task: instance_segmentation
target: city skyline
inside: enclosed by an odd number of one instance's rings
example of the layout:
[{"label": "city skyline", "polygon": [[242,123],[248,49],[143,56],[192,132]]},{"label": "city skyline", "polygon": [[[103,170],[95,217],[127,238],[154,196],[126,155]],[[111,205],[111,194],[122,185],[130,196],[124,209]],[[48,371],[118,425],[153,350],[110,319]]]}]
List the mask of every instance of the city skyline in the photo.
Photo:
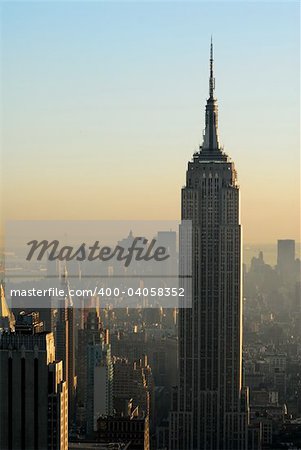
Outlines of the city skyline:
[{"label": "city skyline", "polygon": [[[134,4],[30,4],[2,3],[3,30],[2,34],[3,160],[6,166],[2,186],[4,217],[12,219],[79,219],[83,217],[93,219],[176,219],[180,217],[178,193],[184,182],[182,167],[202,140],[203,122],[202,104],[206,97],[206,85],[208,41],[213,33],[217,56],[216,70],[219,76],[216,90],[221,101],[220,118],[223,124],[220,139],[236,162],[239,171],[242,196],[242,223],[245,243],[271,243],[282,238],[299,239],[299,159],[298,150],[299,128],[298,93],[299,55],[297,3],[249,4]],[[286,158],[285,172],[283,166],[283,154]],[[202,23],[202,31],[196,27],[197,23]],[[225,7],[229,14],[224,21]],[[209,18],[215,18],[214,28]]]},{"label": "city skyline", "polygon": [[0,4],[1,122],[2,163],[0,242],[0,447],[4,450],[71,450],[76,448],[106,450],[301,450],[301,299],[299,130],[300,126],[300,5],[296,2],[114,1],[5,1]]}]

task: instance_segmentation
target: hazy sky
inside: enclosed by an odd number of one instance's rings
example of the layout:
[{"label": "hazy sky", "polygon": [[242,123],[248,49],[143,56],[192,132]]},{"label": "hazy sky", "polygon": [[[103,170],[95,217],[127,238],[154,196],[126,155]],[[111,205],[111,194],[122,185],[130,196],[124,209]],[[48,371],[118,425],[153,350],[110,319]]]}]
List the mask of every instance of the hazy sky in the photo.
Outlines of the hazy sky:
[{"label": "hazy sky", "polygon": [[235,161],[241,188],[244,242],[273,242],[279,238],[293,238],[299,240],[299,52],[299,3],[223,2],[108,2],[9,2],[1,4],[1,68],[3,191],[5,217],[11,219],[174,219],[180,218],[180,190],[185,181],[186,164],[200,143],[204,124],[204,111],[208,90],[208,65],[210,34],[214,34],[216,93],[219,103],[219,121],[220,139],[226,151]]}]

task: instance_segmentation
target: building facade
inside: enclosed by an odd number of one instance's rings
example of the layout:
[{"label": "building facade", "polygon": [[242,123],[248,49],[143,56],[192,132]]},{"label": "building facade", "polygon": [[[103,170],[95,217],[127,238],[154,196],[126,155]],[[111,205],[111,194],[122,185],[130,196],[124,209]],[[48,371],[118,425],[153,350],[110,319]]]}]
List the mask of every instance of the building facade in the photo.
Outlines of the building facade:
[{"label": "building facade", "polygon": [[211,42],[209,93],[206,108],[203,143],[188,164],[186,184],[182,190],[182,221],[189,221],[191,228],[191,248],[183,250],[190,252],[192,272],[191,295],[191,308],[179,308],[178,352],[179,372],[178,387],[174,394],[173,409],[170,416],[170,448],[176,450],[230,450],[247,449],[248,393],[242,391],[242,277],[240,207],[239,202],[239,188],[234,164],[220,146],[218,134],[218,105],[214,95],[215,81],[213,74],[213,47]]},{"label": "building facade", "polygon": [[284,240],[278,240],[277,245],[277,268],[279,273],[283,278],[284,281],[290,281],[295,279],[296,266],[295,261],[295,240],[286,239]]},{"label": "building facade", "polygon": [[17,319],[15,332],[3,332],[0,336],[0,364],[1,368],[0,381],[0,448],[4,450],[68,450],[68,397],[67,384],[63,377],[62,361],[55,361],[54,334],[41,331],[38,315],[30,314]]},{"label": "building facade", "polygon": [[85,320],[84,319],[83,328],[78,330],[78,347],[77,370],[78,381],[77,384],[77,392],[78,408],[86,408],[87,386],[87,349],[89,344],[100,344],[102,337],[102,326],[99,314],[96,310],[89,311]]},{"label": "building facade", "polygon": [[65,269],[64,275],[62,277],[62,287],[65,291],[66,295],[61,305],[58,307],[54,330],[56,353],[59,360],[62,360],[63,364],[64,379],[67,381],[68,391],[69,430],[75,424],[76,400],[76,396],[77,380],[75,368],[75,311],[73,306],[72,299],[69,293],[70,286],[69,285],[67,270]]},{"label": "building facade", "polygon": [[116,414],[113,416],[102,416],[98,418],[97,422],[98,438],[99,442],[104,443],[117,442],[124,443],[128,443],[127,448],[133,450],[150,450],[149,435],[149,421],[148,416],[140,413],[138,407],[134,408],[129,400],[128,405],[128,411],[124,414]]},{"label": "building facade", "polygon": [[90,342],[87,347],[87,374],[86,397],[86,413],[87,435],[90,436],[97,430],[97,420],[99,416],[104,415],[108,416],[113,414],[113,368],[110,345],[101,337],[100,342]]}]

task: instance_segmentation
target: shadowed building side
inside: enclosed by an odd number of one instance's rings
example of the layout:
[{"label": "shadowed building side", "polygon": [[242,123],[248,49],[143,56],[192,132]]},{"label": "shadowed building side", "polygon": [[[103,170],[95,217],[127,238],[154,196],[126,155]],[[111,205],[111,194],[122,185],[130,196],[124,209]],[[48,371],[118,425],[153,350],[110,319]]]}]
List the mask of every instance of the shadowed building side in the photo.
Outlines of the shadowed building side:
[{"label": "shadowed building side", "polygon": [[4,450],[36,450],[40,449],[57,450],[68,450],[68,397],[67,384],[63,377],[63,368],[62,361],[55,360],[54,338],[52,333],[42,332],[40,324],[38,313],[24,314],[17,316],[15,332],[5,332],[0,335],[0,364],[1,368],[0,379],[0,448]]}]

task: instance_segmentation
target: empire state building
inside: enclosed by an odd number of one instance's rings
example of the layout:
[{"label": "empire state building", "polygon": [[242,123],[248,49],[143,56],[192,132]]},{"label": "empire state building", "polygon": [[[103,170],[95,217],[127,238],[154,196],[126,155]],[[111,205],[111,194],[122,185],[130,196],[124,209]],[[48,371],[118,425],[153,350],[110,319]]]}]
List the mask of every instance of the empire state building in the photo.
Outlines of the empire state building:
[{"label": "empire state building", "polygon": [[242,269],[239,188],[234,164],[220,146],[218,134],[218,107],[215,95],[215,81],[213,71],[213,46],[211,41],[210,59],[209,97],[206,106],[204,135],[202,144],[189,163],[186,175],[186,184],[182,191],[182,220],[191,222],[191,263],[192,269],[191,308],[179,308],[178,353],[179,375],[177,390],[174,394],[172,411],[170,415],[170,450],[247,450],[248,391],[242,389]]}]

